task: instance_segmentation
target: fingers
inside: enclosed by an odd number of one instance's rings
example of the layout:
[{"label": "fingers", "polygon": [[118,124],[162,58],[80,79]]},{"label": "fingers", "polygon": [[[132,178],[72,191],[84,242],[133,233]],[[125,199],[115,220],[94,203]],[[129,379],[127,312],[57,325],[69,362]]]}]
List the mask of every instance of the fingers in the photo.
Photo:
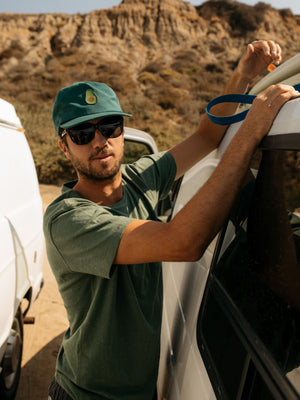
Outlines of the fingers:
[{"label": "fingers", "polygon": [[300,96],[300,93],[291,86],[279,84],[280,85],[273,85],[269,87],[257,97],[258,102],[263,103],[260,105],[266,107],[268,112],[269,116],[276,115],[283,104],[293,98]]},{"label": "fingers", "polygon": [[273,101],[277,98],[280,99],[282,96],[283,100],[286,97],[292,98],[300,96],[300,92],[296,90],[293,86],[282,84],[275,84],[277,85],[272,85],[270,86],[262,92],[259,96],[263,98],[264,100]]},{"label": "fingers", "polygon": [[279,65],[282,59],[282,53],[281,48],[279,44],[271,40],[258,40],[253,42],[248,46],[252,46],[251,50],[255,53],[259,54],[264,57],[267,63],[271,63],[272,62],[277,65]]},{"label": "fingers", "polygon": [[273,122],[281,108],[285,103],[295,97],[299,97],[300,93],[291,86],[278,84],[280,85],[273,85],[268,88],[257,96],[249,110],[242,127],[246,127],[247,133],[249,135],[259,143],[262,138],[267,134],[271,127]]}]

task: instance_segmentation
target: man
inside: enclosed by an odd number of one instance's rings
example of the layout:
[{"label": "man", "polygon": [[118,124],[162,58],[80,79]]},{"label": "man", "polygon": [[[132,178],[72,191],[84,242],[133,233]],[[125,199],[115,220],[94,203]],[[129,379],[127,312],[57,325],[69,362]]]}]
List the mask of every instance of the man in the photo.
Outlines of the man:
[{"label": "man", "polygon": [[[180,212],[168,224],[158,221],[156,210],[158,201],[168,193],[174,181],[218,145],[225,131],[224,127],[214,125],[204,116],[194,134],[168,151],[145,157],[133,164],[121,168],[123,153],[123,116],[129,116],[122,111],[115,93],[103,83],[80,82],[61,90],[56,99],[53,110],[54,125],[60,138],[59,145],[76,169],[78,180],[63,187],[61,196],[50,205],[45,213],[44,226],[48,257],[67,311],[70,326],[65,335],[58,357],[55,377],[50,386],[49,399],[96,399],[151,400],[155,392],[159,357],[162,299],[161,261],[177,261],[198,260],[225,220],[244,179],[253,152],[269,129],[281,105],[299,93],[289,86],[275,86],[269,88],[255,100],[240,130],[232,141],[212,177]],[[281,58],[281,48],[272,41],[255,41],[247,48],[223,93],[244,93],[250,81],[272,62],[279,65]],[[234,113],[235,106],[230,104],[216,106],[214,112],[223,115]]]}]

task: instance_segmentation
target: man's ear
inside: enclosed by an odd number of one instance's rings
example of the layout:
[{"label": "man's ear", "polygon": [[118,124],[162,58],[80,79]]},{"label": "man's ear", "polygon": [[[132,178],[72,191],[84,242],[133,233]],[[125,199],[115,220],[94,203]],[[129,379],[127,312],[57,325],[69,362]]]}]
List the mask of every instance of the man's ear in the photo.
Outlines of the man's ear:
[{"label": "man's ear", "polygon": [[59,138],[59,143],[58,141],[59,146],[64,153],[67,158],[70,159],[69,150],[67,145],[64,140],[60,139]]}]

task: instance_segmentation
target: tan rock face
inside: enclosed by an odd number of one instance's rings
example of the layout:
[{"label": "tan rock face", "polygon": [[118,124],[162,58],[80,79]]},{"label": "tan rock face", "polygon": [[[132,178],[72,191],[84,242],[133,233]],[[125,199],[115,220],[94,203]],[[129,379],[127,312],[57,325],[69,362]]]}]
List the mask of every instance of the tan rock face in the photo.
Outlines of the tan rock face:
[{"label": "tan rock face", "polygon": [[213,60],[219,57],[215,54],[224,48],[228,52],[235,52],[241,45],[244,40],[256,37],[273,38],[290,48],[295,46],[299,41],[300,28],[295,17],[291,15],[285,19],[276,11],[272,9],[265,10],[262,22],[257,25],[257,30],[251,34],[245,31],[247,35],[233,35],[233,30],[227,13],[221,13],[207,3],[202,7],[197,8],[181,0],[124,0],[120,5],[112,8],[95,11],[85,15],[49,14],[32,15],[10,14],[0,14],[0,44],[1,76],[9,73],[10,69],[15,67],[15,60],[26,65],[33,71],[43,69],[48,57],[58,57],[70,51],[82,50],[86,52],[102,53],[109,59],[129,58],[131,62],[150,59],[154,55],[163,54],[167,57],[171,57],[178,48],[192,48],[196,46],[200,46],[205,56]]},{"label": "tan rock face", "polygon": [[[160,85],[160,79],[164,80],[166,91],[170,85],[170,94],[180,86],[184,90],[182,76],[188,77],[190,83],[186,90],[193,86],[194,76],[199,83],[199,73],[219,71],[218,84],[214,93],[200,82],[200,88],[204,94],[203,101],[213,95],[226,79],[238,59],[245,44],[256,38],[275,39],[282,45],[285,57],[289,57],[300,51],[300,27],[297,17],[287,10],[280,12],[266,5],[252,7],[233,1],[208,1],[201,6],[195,7],[182,0],[124,0],[120,5],[109,9],[96,10],[88,14],[0,14],[0,97],[24,102],[31,98],[43,102],[51,100],[60,87],[78,80],[105,80],[120,92],[137,90],[152,101],[160,96],[152,96],[153,85]],[[144,72],[150,63],[156,63],[155,76],[151,70]],[[32,90],[31,96],[26,95]]]}]

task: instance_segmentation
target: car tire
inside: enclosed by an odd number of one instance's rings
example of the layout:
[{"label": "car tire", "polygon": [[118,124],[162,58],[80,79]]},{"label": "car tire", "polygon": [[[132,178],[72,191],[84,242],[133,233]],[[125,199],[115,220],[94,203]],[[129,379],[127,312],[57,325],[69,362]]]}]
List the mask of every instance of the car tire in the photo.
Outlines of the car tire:
[{"label": "car tire", "polygon": [[3,358],[1,362],[0,387],[0,400],[14,400],[19,383],[21,371],[21,367],[23,344],[23,319],[22,314],[19,308],[18,311],[14,318],[7,344],[6,350]]}]

